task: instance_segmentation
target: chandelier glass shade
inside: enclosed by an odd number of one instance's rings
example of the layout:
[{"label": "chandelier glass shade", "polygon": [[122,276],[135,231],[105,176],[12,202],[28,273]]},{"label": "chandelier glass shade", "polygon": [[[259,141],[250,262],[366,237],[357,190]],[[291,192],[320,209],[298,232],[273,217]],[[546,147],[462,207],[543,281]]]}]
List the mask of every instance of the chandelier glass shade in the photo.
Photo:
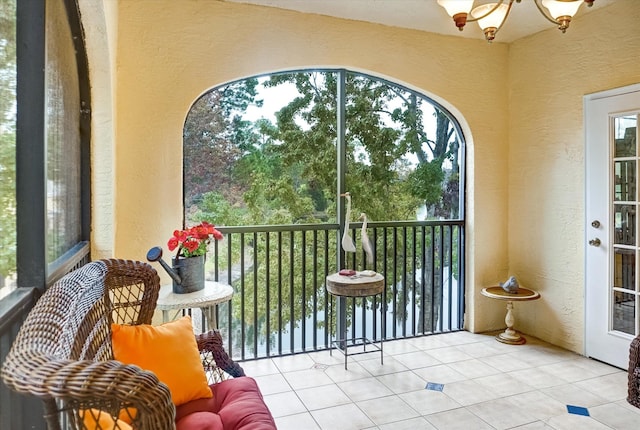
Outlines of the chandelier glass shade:
[{"label": "chandelier glass shade", "polygon": [[[514,3],[520,3],[521,0],[500,0],[494,3],[485,3],[474,8],[474,0],[437,0],[437,3],[445,9],[448,15],[452,17],[456,26],[461,32],[467,22],[477,22],[484,33],[487,41],[491,42],[505,22]],[[541,14],[548,20],[556,25],[564,33],[569,26],[571,20],[582,4],[586,3],[589,7],[593,5],[594,0],[533,0]]]}]

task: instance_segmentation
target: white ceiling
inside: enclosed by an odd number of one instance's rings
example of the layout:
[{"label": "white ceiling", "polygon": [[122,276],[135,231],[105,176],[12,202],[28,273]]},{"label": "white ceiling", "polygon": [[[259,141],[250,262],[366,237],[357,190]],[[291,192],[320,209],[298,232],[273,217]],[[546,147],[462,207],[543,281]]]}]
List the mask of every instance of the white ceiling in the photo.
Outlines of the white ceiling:
[{"label": "white ceiling", "polygon": [[[465,37],[484,39],[483,33],[475,22],[468,23],[462,32],[458,31],[453,22],[444,9],[438,5],[436,0],[225,0],[231,2],[251,4],[292,10],[307,13],[312,13],[340,18],[376,23],[391,26]],[[496,41],[509,42],[554,26],[539,13],[533,0],[523,0],[519,3],[514,2],[508,19],[496,37]],[[583,4],[576,15],[577,19],[583,14],[610,4],[616,0],[596,0],[591,8]],[[476,5],[489,2],[489,0],[476,1]],[[579,25],[579,22],[571,24]]]}]

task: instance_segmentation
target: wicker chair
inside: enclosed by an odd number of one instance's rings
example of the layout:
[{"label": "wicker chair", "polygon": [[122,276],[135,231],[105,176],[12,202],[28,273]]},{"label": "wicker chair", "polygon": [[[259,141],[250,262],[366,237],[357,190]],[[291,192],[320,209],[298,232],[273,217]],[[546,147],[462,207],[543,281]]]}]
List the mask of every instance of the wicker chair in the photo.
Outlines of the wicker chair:
[{"label": "wicker chair", "polygon": [[[133,407],[138,410],[132,426],[136,429],[161,430],[175,429],[175,408],[168,388],[151,372],[113,360],[110,329],[111,323],[128,324],[150,324],[158,296],[160,281],[156,271],[147,263],[116,259],[92,262],[66,275],[45,292],[28,315],[2,367],[1,376],[8,387],[18,392],[33,395],[43,400],[47,425],[50,430],[60,430],[64,421],[70,429],[83,429],[84,425],[77,411],[93,408],[106,411],[116,418],[123,408]],[[210,384],[232,377],[244,376],[244,372],[224,351],[220,334],[213,331],[197,336],[197,342]]]},{"label": "wicker chair", "polygon": [[640,408],[640,336],[637,336],[630,344],[628,379],[628,395],[627,399],[629,403],[639,408]]}]

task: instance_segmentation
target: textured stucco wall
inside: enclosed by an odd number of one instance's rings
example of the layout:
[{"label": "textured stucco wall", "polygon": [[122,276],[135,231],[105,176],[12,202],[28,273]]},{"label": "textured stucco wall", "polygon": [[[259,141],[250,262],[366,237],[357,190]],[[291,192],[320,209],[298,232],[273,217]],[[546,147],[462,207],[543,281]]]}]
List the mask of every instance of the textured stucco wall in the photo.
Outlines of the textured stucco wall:
[{"label": "textured stucco wall", "polygon": [[115,114],[115,106],[117,27],[117,2],[106,0],[78,0],[84,28],[90,80],[92,104],[91,108],[92,122],[91,152],[92,156],[91,176],[92,212],[91,254],[93,259],[108,258],[114,256],[115,234],[115,227],[114,219],[116,211],[115,202],[115,135],[116,131]]},{"label": "textured stucco wall", "polygon": [[585,221],[584,217],[585,169],[583,107],[583,95],[640,82],[640,2],[636,0],[620,0],[600,10],[581,16],[564,35],[556,30],[545,31],[515,42],[510,46],[509,65],[509,219],[508,230],[510,273],[516,274],[523,285],[541,291],[542,300],[516,305],[518,329],[580,353],[584,352],[584,271]]},{"label": "textured stucco wall", "polygon": [[[479,294],[474,288],[492,282],[506,271],[506,242],[507,202],[506,170],[497,167],[505,164],[507,155],[507,94],[505,82],[507,45],[497,43],[490,47],[481,40],[472,41],[413,31],[260,7],[224,3],[163,0],[120,1],[119,14],[117,110],[116,225],[115,253],[120,257],[142,259],[150,246],[164,244],[169,235],[181,222],[182,172],[181,160],[182,128],[187,111],[200,94],[212,87],[238,78],[281,70],[321,66],[338,66],[382,76],[420,90],[442,102],[462,121],[469,146],[468,159],[469,226],[468,243],[469,328],[476,329],[472,302]],[[475,248],[475,242],[493,245]],[[491,100],[491,109],[487,109],[487,100]]]}]

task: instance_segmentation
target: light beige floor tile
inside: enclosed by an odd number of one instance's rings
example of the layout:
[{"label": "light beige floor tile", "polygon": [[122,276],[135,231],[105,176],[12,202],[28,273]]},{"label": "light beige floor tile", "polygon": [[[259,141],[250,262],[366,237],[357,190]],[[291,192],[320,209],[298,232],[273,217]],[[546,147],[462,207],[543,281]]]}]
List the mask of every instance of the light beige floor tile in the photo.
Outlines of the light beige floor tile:
[{"label": "light beige floor tile", "polygon": [[359,364],[354,362],[349,364],[347,369],[345,369],[343,364],[336,365],[330,366],[326,369],[325,368],[325,373],[336,383],[354,380],[371,377],[372,375]]},{"label": "light beige floor tile", "polygon": [[416,374],[410,371],[397,373],[375,377],[396,394],[425,389],[426,382]]},{"label": "light beige floor tile", "polygon": [[474,379],[474,381],[502,397],[509,396],[526,392],[533,391],[534,388],[523,382],[514,378],[508,374],[503,374],[498,374]]},{"label": "light beige floor tile", "polygon": [[385,424],[378,427],[381,430],[437,430],[434,426],[429,423],[426,419],[422,417],[396,422]]},{"label": "light beige floor tile", "polygon": [[554,416],[567,413],[566,404],[563,403],[539,391],[533,391],[511,396],[508,399],[514,403],[523,407],[531,414],[540,420],[546,420]]},{"label": "light beige floor tile", "polygon": [[400,398],[397,396],[388,396],[390,397],[379,398],[357,402],[356,405],[377,425],[387,424],[391,422],[404,420],[419,417],[418,413]]},{"label": "light beige floor tile", "polygon": [[514,357],[519,360],[523,361],[530,364],[534,367],[538,367],[573,360],[578,357],[577,355],[569,352],[560,350],[556,348],[546,348],[540,345],[536,345],[534,346],[526,346],[513,352]]},{"label": "light beige floor tile", "polygon": [[369,428],[375,425],[355,404],[348,404],[319,410],[311,411],[313,417],[323,430],[357,430]]},{"label": "light beige floor tile", "polygon": [[514,378],[519,380],[537,389],[542,389],[556,386],[569,383],[568,381],[559,376],[547,372],[539,368],[530,368],[507,373]]},{"label": "light beige floor tile", "polygon": [[473,343],[457,345],[458,349],[463,352],[474,358],[489,357],[499,355],[503,352],[492,343],[484,342],[475,342]]},{"label": "light beige floor tile", "polygon": [[281,417],[275,419],[276,425],[278,430],[319,430],[320,428],[317,424],[309,412],[306,413],[298,414]]},{"label": "light beige floor tile", "polygon": [[318,351],[307,354],[315,363],[329,366],[334,365],[340,364],[344,365],[344,356],[340,353],[336,351],[330,353],[327,349],[326,351]]},{"label": "light beige floor tile", "polygon": [[280,371],[271,359],[260,359],[258,360],[247,361],[239,363],[245,372],[246,375],[254,377],[266,375],[275,374]]},{"label": "light beige floor tile", "polygon": [[457,402],[464,406],[468,406],[474,404],[483,402],[497,398],[498,394],[486,388],[472,380],[466,380],[457,382],[446,384],[443,391],[445,394]]},{"label": "light beige floor tile", "polygon": [[417,351],[415,352],[407,353],[395,355],[393,358],[405,366],[409,369],[416,369],[440,364],[442,363],[427,353],[423,351]]},{"label": "light beige floor tile", "polygon": [[395,373],[407,371],[409,369],[400,362],[395,359],[395,356],[386,356],[382,365],[379,359],[372,359],[360,361],[359,364],[372,375],[376,376]]},{"label": "light beige floor tile", "polygon": [[285,392],[293,390],[281,373],[277,373],[277,374],[254,377],[263,395]]},{"label": "light beige floor tile", "polygon": [[543,365],[537,368],[569,382],[575,382],[593,378],[599,376],[595,371],[588,370],[576,363],[577,360],[574,359],[546,365]]},{"label": "light beige floor tile", "polygon": [[591,417],[586,417],[584,416],[566,413],[566,414],[556,416],[549,419],[547,423],[555,429],[560,430],[611,430],[611,428],[599,422]]},{"label": "light beige floor tile", "polygon": [[435,336],[427,336],[409,339],[405,340],[417,348],[421,350],[430,350],[430,349],[446,347],[449,346],[444,341],[440,340],[442,336],[433,335]]},{"label": "light beige floor tile", "polygon": [[[385,342],[384,365],[380,364],[379,352],[348,357],[348,369],[344,370],[344,356],[338,352],[319,351],[306,354],[241,362],[246,374],[255,378],[280,429],[318,430],[383,429],[473,430],[486,428],[530,430],[545,429],[563,430],[586,429],[640,430],[640,409],[626,403],[627,377],[626,371],[583,357],[528,336],[525,345],[508,345],[495,341],[492,334],[478,335],[464,332]],[[568,414],[566,404],[588,407],[592,417]],[[425,389],[427,382],[444,384],[444,392]]]},{"label": "light beige floor tile", "polygon": [[599,396],[610,402],[614,402],[626,399],[628,392],[628,373],[619,371],[615,373],[597,377],[582,381],[576,382],[575,385],[583,389]]},{"label": "light beige floor tile", "polygon": [[403,354],[411,352],[414,352],[420,349],[411,342],[407,342],[404,340],[396,340],[384,342],[383,347],[384,353],[391,355]]},{"label": "light beige floor tile", "polygon": [[478,359],[473,359],[469,360],[466,360],[454,362],[448,364],[452,369],[462,374],[469,379],[473,379],[497,374],[501,372],[495,368],[490,366],[483,362]]},{"label": "light beige floor tile", "polygon": [[293,355],[279,357],[275,357],[271,359],[273,362],[281,372],[286,372],[309,369],[316,363],[306,354],[297,354]]},{"label": "light beige floor tile", "polygon": [[529,369],[536,367],[529,362],[521,360],[513,353],[501,353],[501,354],[479,358],[479,360],[501,372],[509,372],[518,370]]},{"label": "light beige floor tile", "polygon": [[625,374],[627,373],[627,369],[619,369],[613,366],[600,362],[596,360],[585,357],[578,356],[575,361],[576,365],[584,368],[595,375],[600,376],[617,373],[621,372]]},{"label": "light beige floor tile", "polygon": [[590,417],[616,430],[636,430],[640,429],[640,415],[639,415],[628,409],[615,403],[607,404],[589,408]]},{"label": "light beige floor tile", "polygon": [[554,428],[550,426],[544,422],[540,421],[536,421],[536,422],[528,424],[514,428],[514,430],[533,430],[548,429],[552,429]]},{"label": "light beige floor tile", "polygon": [[625,408],[631,411],[636,414],[640,415],[640,408],[636,407],[632,405],[625,399],[614,403]]},{"label": "light beige floor tile", "polygon": [[607,403],[605,399],[599,396],[589,392],[573,384],[567,384],[540,390],[546,394],[567,405],[573,405],[587,408]]},{"label": "light beige floor tile", "polygon": [[499,351],[499,353],[510,354],[521,350],[523,347],[526,348],[526,345],[514,345],[506,344],[497,340],[496,336],[505,330],[501,330],[496,332],[492,335],[487,337],[483,342],[487,343]]},{"label": "light beige floor tile", "polygon": [[429,350],[429,354],[436,359],[443,363],[450,363],[459,361],[468,360],[472,359],[472,357],[454,346],[447,347],[434,349]]},{"label": "light beige floor tile", "polygon": [[526,406],[522,406],[515,404],[507,399],[501,398],[469,406],[468,410],[496,429],[501,430],[515,427],[536,422],[538,419],[527,411]]},{"label": "light beige floor tile", "polygon": [[321,369],[314,368],[314,369],[305,370],[283,373],[284,377],[292,388],[295,390],[331,384],[335,382]]},{"label": "light beige floor tile", "polygon": [[476,334],[462,330],[464,331],[459,331],[442,335],[440,335],[443,342],[449,345],[458,345],[479,342],[483,341],[487,339],[487,335],[481,334]]},{"label": "light beige floor tile", "polygon": [[335,385],[328,385],[324,386],[298,390],[296,392],[298,396],[307,409],[311,411],[346,404],[351,402],[347,395],[343,392]]},{"label": "light beige floor tile", "polygon": [[424,390],[416,391],[400,394],[399,397],[419,413],[422,415],[428,415],[454,409],[460,408],[461,405],[442,392],[431,390]]},{"label": "light beige floor tile", "polygon": [[430,415],[425,417],[428,421],[438,429],[443,430],[493,430],[491,426],[464,408],[461,408]]},{"label": "light beige floor tile", "polygon": [[388,396],[394,394],[391,390],[375,378],[373,377],[352,381],[344,382],[337,385],[353,402]]},{"label": "light beige floor tile", "polygon": [[264,400],[274,418],[307,412],[307,410],[298,397],[295,392],[288,392],[282,393],[268,395],[264,395]]},{"label": "light beige floor tile", "polygon": [[543,354],[549,357],[553,357],[558,361],[569,360],[577,358],[583,358],[582,356],[571,351],[563,349],[559,347],[540,341],[540,342],[532,346],[532,350]]},{"label": "light beige floor tile", "polygon": [[414,372],[415,373],[427,382],[431,382],[445,384],[465,380],[466,377],[453,369],[448,365],[438,365],[420,369],[415,369]]}]

